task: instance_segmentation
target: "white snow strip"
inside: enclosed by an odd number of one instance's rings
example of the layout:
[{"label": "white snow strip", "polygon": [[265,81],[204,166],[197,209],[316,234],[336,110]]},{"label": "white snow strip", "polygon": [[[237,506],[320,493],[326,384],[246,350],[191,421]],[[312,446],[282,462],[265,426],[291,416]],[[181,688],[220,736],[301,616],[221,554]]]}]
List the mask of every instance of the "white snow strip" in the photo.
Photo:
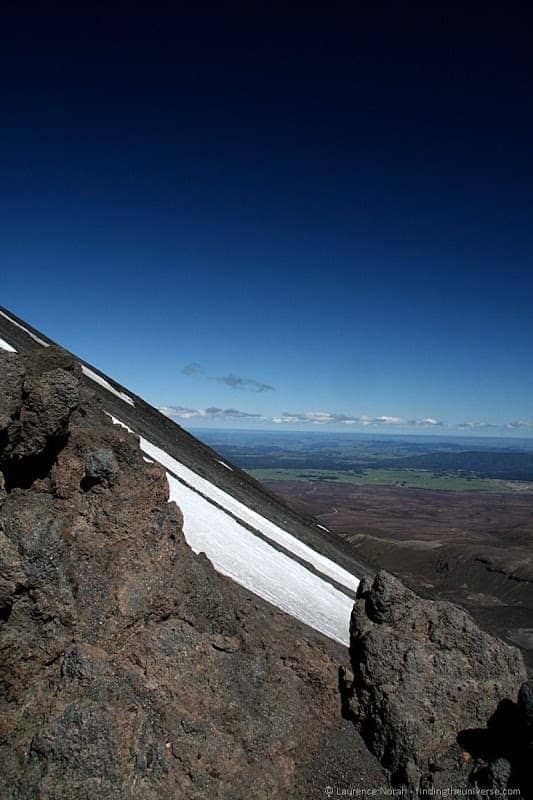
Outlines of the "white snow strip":
[{"label": "white snow strip", "polygon": [[[167,471],[171,499],[177,502],[184,514],[184,536],[194,552],[205,552],[218,571],[302,622],[343,644],[349,644],[349,620],[354,601],[318,574],[307,569],[303,564],[280,551],[245,527],[244,522],[276,541],[321,572],[324,577],[328,573],[339,584],[346,574],[350,579],[349,588],[357,588],[358,580],[333,562],[319,554],[212,484],[140,436],[141,450],[180,477],[180,481]],[[124,423],[112,416],[113,422],[132,432]],[[272,528],[279,532],[274,537]],[[181,480],[185,480],[190,486],[184,485]]]},{"label": "white snow strip", "polygon": [[117,390],[106,380],[98,374],[88,367],[83,364],[81,364],[82,370],[85,375],[122,400],[132,406],[135,406],[133,399],[124,393]]},{"label": "white snow strip", "polygon": [[113,423],[123,428],[129,432],[135,435],[136,435],[134,431],[129,427],[125,424],[110,414],[107,415],[110,416]]},{"label": "white snow strip", "polygon": [[230,471],[234,471],[232,467],[223,461],[219,459],[217,459],[218,463]]},{"label": "white snow strip", "polygon": [[349,645],[349,623],[353,600],[327,582],[246,529],[222,510],[214,506],[195,492],[167,473],[170,489],[170,499],[178,504],[184,516],[184,532],[187,542],[196,553],[204,552],[218,571],[307,625],[345,645]]},{"label": "white snow strip", "polygon": [[325,531],[329,533],[330,532],[329,529],[322,525],[318,523],[316,523],[317,527],[318,527]]},{"label": "white snow strip", "polygon": [[282,529],[199,475],[170,456],[164,451],[141,437],[140,442],[141,449],[156,461],[235,516],[311,565],[324,575],[355,592],[359,583],[358,579],[346,570],[326,557],[318,553],[295,537]]},{"label": "white snow strip", "polygon": [[49,343],[43,340],[12,318],[0,310],[0,315],[9,321],[9,322],[25,332],[27,334],[39,344],[46,347],[49,347]]},{"label": "white snow strip", "polygon": [[[82,370],[85,375],[130,405],[134,406],[134,401],[126,394],[118,391],[106,380],[91,369],[82,364]],[[25,332],[39,344],[46,347],[50,347],[49,343],[40,338],[15,320],[0,310],[0,315],[9,321],[9,322]],[[0,339],[0,347],[11,352],[17,352],[7,343]]]},{"label": "white snow strip", "polygon": [[0,348],[9,352],[17,352],[15,348],[7,342],[1,338],[0,339]]}]

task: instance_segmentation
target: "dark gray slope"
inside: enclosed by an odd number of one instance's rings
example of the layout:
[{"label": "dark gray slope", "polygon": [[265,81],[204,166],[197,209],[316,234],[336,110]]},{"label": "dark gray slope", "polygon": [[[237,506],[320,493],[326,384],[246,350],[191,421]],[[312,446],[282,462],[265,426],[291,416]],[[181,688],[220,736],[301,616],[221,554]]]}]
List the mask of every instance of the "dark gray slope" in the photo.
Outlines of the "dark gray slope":
[{"label": "dark gray slope", "polygon": [[[105,410],[188,467],[271,521],[289,532],[318,552],[338,563],[357,577],[374,574],[372,570],[355,558],[343,541],[317,527],[316,523],[293,510],[280,498],[267,491],[263,486],[233,464],[231,471],[219,463],[219,455],[149,404],[83,359],[77,359],[109,382],[118,391],[126,394],[134,400],[135,406],[131,406],[89,378],[84,379],[100,399]],[[0,336],[18,351],[23,352],[55,342],[4,307],[0,306]]]}]

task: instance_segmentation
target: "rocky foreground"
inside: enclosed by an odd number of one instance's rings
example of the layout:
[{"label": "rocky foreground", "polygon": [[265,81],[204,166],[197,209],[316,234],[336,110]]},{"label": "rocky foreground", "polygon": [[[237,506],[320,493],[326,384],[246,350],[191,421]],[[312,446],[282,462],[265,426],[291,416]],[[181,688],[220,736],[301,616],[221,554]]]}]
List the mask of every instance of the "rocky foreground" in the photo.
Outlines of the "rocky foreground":
[{"label": "rocky foreground", "polygon": [[521,652],[478,628],[468,613],[451,603],[423,600],[394,577],[382,570],[373,581],[361,581],[351,620],[351,652],[354,677],[350,689],[345,691],[346,706],[371,749],[390,772],[393,785],[406,787],[411,794],[457,787],[501,790],[513,787],[526,796],[532,795],[531,766],[533,755],[533,686],[525,682],[527,675]]},{"label": "rocky foreground", "polygon": [[531,790],[526,767],[532,755],[533,705],[531,686],[522,684],[526,675],[520,653],[478,630],[468,615],[450,604],[424,602],[387,573],[379,573],[372,584],[363,582],[352,616],[352,678],[347,672],[348,653],[217,574],[205,557],[193,555],[184,538],[180,510],[169,501],[164,470],[143,460],[136,437],[113,424],[83,383],[77,363],[60,349],[49,347],[21,356],[0,352],[0,797],[20,800],[198,798],[319,798],[332,791],[401,786],[411,793],[433,786],[519,787],[525,797]]},{"label": "rocky foreground", "polygon": [[0,468],[3,474],[0,501],[0,797],[65,800],[219,798],[271,798],[323,797],[325,785],[383,782],[386,775],[340,710],[337,667],[345,651],[216,573],[206,558],[194,555],[184,540],[180,509],[168,501],[168,485],[162,468],[144,461],[135,436],[113,424],[82,383],[76,362],[56,348],[45,348],[22,357],[0,353]]}]

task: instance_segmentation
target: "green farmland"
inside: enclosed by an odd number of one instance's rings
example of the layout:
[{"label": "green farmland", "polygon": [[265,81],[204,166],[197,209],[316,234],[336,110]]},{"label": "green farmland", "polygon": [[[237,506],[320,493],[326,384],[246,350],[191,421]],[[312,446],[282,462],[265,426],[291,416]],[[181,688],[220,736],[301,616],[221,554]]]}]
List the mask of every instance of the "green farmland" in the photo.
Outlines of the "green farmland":
[{"label": "green farmland", "polygon": [[[337,470],[265,468],[250,470],[250,474],[259,481],[290,481],[347,483],[357,485],[376,485],[451,491],[470,491],[509,492],[514,491],[513,482],[458,474],[435,473],[429,470],[405,469],[369,469],[358,472]],[[522,483],[519,490],[524,491],[524,484]]]}]

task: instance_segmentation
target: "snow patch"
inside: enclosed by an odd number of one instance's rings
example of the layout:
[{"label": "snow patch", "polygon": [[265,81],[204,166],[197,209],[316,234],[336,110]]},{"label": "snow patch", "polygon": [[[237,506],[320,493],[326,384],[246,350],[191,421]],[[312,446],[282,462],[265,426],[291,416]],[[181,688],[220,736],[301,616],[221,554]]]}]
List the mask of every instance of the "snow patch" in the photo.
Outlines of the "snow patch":
[{"label": "snow patch", "polygon": [[353,600],[317,575],[249,531],[221,509],[216,507],[167,472],[171,499],[178,504],[184,516],[184,536],[195,553],[205,552],[218,571],[302,622],[344,645],[349,645],[349,623]]},{"label": "snow patch", "polygon": [[321,528],[323,530],[328,533],[330,532],[328,528],[318,523],[316,523],[317,527]]},{"label": "snow patch", "polygon": [[1,338],[0,339],[0,349],[2,349],[9,352],[17,352],[15,348],[7,342]]},{"label": "snow patch", "polygon": [[9,322],[25,332],[27,334],[35,341],[39,344],[45,347],[50,347],[49,343],[45,341],[36,335],[5,313],[0,310],[0,315],[9,321]]},{"label": "snow patch", "polygon": [[125,424],[107,412],[106,412],[111,419],[113,423],[113,424],[117,425],[123,428],[129,432],[135,435],[136,435],[134,431],[129,427]]},{"label": "snow patch", "polygon": [[[320,554],[199,475],[141,436],[140,445],[146,461],[152,459],[166,468],[171,500],[178,504],[184,516],[184,536],[195,553],[204,552],[218,571],[305,624],[344,645],[349,645],[349,622],[354,600],[330,583],[327,577],[355,591],[360,581],[341,567]],[[280,544],[288,552],[282,552],[245,526],[251,527],[273,542]],[[114,423],[134,433],[128,426],[110,415]]]},{"label": "snow patch", "polygon": [[131,397],[122,392],[119,391],[112,386],[108,381],[88,367],[82,363],[81,367],[84,374],[89,378],[125,402],[132,406],[135,405]]},{"label": "snow patch", "polygon": [[232,467],[223,461],[219,459],[217,459],[217,462],[224,467],[230,471],[234,471]]},{"label": "snow patch", "polygon": [[346,570],[326,557],[318,553],[295,537],[268,520],[239,501],[229,494],[202,477],[170,456],[164,451],[141,437],[140,442],[141,449],[156,461],[227,511],[265,536],[293,553],[299,558],[307,562],[324,575],[355,592],[359,583],[358,579]]}]

